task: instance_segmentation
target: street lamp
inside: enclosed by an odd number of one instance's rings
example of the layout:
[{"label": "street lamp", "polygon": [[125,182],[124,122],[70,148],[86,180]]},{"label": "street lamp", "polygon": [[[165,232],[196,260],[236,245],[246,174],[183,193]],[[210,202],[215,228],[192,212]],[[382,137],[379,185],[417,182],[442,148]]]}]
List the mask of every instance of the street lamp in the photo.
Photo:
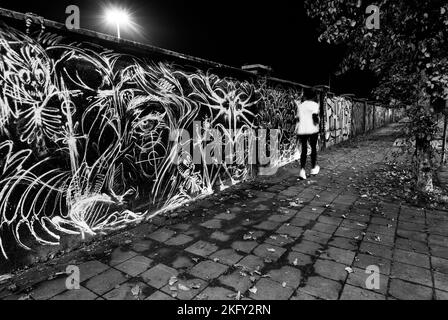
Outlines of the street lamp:
[{"label": "street lamp", "polygon": [[116,25],[117,35],[118,38],[121,38],[121,34],[120,30],[122,26],[126,26],[131,25],[131,21],[130,16],[126,10],[118,8],[108,8],[106,12],[105,17],[107,21],[111,24],[115,24]]}]

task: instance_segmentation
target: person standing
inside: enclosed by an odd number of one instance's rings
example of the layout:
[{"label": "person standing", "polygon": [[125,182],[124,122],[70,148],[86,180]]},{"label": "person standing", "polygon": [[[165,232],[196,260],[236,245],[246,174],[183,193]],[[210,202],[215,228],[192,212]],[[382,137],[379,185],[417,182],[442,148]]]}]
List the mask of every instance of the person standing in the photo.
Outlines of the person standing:
[{"label": "person standing", "polygon": [[301,154],[300,161],[301,169],[299,175],[300,179],[307,179],[305,168],[307,159],[308,143],[309,142],[311,149],[311,164],[312,168],[310,174],[315,175],[319,174],[320,168],[317,164],[317,145],[319,130],[319,105],[317,102],[317,96],[314,92],[304,91],[302,98],[303,102],[295,101],[297,109],[296,114],[296,122],[295,133],[301,145]]}]

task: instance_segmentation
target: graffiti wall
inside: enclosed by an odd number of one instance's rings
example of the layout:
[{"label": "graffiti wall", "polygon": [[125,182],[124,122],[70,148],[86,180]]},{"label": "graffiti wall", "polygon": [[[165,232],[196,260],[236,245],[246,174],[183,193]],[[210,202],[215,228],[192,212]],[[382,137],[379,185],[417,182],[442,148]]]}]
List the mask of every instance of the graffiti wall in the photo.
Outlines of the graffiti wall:
[{"label": "graffiti wall", "polygon": [[[278,166],[296,160],[300,151],[294,134],[296,105],[303,93],[300,87],[269,83],[264,79],[238,79],[218,75],[205,68],[186,67],[167,59],[129,54],[46,30],[31,32],[0,21],[0,249],[3,257],[8,257],[8,251],[13,245],[28,249],[35,244],[58,245],[63,234],[79,236],[103,234],[138,222],[244,180],[258,172],[260,149],[270,157],[263,165]],[[352,115],[352,102],[340,97],[330,97],[325,102],[325,137],[327,146],[336,144],[359,132],[362,125],[357,109]]]},{"label": "graffiti wall", "polygon": [[365,109],[364,111],[365,106],[364,102],[356,101],[354,101],[352,105],[352,129],[353,135],[358,135],[363,133],[364,132],[365,124],[365,113],[364,115]]},{"label": "graffiti wall", "polygon": [[[30,238],[42,244],[58,244],[61,233],[85,235],[92,235],[118,229],[164,210],[176,207],[199,196],[244,180],[252,174],[248,160],[254,147],[243,138],[257,128],[282,128],[279,139],[280,152],[275,160],[279,163],[291,161],[297,152],[293,133],[295,108],[293,99],[301,94],[299,89],[271,88],[265,84],[224,78],[199,70],[188,73],[178,66],[165,61],[154,61],[115,52],[87,43],[75,43],[48,32],[30,36],[3,23],[0,27],[0,104],[1,157],[0,164],[0,247],[3,255],[8,256],[1,235],[7,228],[21,247],[29,248],[27,242]],[[230,157],[244,157],[236,161],[224,161],[220,148],[210,148],[210,142],[219,140],[232,150],[243,139],[243,151]],[[134,209],[142,203],[148,208],[137,213]],[[191,155],[199,155],[199,162]]]},{"label": "graffiti wall", "polygon": [[326,102],[326,111],[325,128],[326,146],[328,147],[349,139],[351,135],[352,117],[352,102],[344,98],[340,97],[327,97]]},{"label": "graffiti wall", "polygon": [[368,132],[374,129],[374,109],[375,109],[374,105],[370,104],[367,104],[366,115],[366,132]]}]

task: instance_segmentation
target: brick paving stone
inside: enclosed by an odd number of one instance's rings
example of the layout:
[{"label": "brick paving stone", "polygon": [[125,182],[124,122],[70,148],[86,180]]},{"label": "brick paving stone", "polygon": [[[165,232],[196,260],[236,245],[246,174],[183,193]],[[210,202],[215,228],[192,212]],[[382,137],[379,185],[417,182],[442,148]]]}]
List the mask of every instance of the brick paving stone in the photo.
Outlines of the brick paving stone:
[{"label": "brick paving stone", "polygon": [[185,249],[185,251],[192,253],[199,256],[206,257],[218,250],[218,247],[212,243],[200,240],[192,245]]},{"label": "brick paving stone", "polygon": [[386,259],[392,259],[393,251],[391,247],[379,244],[377,244],[365,241],[362,241],[360,247],[360,252],[366,253],[375,256],[382,257]]},{"label": "brick paving stone", "polygon": [[430,246],[435,245],[443,247],[448,247],[448,237],[445,237],[437,235],[430,235],[428,238],[428,242]]},{"label": "brick paving stone", "polygon": [[151,294],[156,290],[143,283],[138,281],[139,282],[127,282],[112,290],[106,293],[103,297],[107,300],[143,300],[147,298]]},{"label": "brick paving stone", "polygon": [[379,267],[380,271],[380,273],[385,275],[389,275],[391,270],[391,261],[387,259],[370,255],[364,254],[357,254],[354,261],[353,266],[360,268],[365,270],[368,266],[373,265],[375,265]]},{"label": "brick paving stone", "polygon": [[362,234],[362,230],[350,228],[342,227],[340,225],[334,234],[335,236],[349,238],[349,239],[353,239],[356,237],[361,235]]},{"label": "brick paving stone", "polygon": [[299,227],[296,227],[292,225],[283,224],[279,229],[277,229],[276,233],[280,234],[284,234],[294,238],[298,238],[303,233],[303,229]]},{"label": "brick paving stone", "polygon": [[435,285],[436,288],[441,290],[448,291],[448,275],[443,273],[435,272],[433,273],[434,277],[434,281]]},{"label": "brick paving stone", "polygon": [[363,241],[367,242],[371,242],[371,243],[383,245],[393,247],[394,245],[395,240],[394,236],[388,236],[383,234],[379,234],[368,232],[367,232],[363,239]]},{"label": "brick paving stone", "polygon": [[431,261],[433,269],[433,270],[441,273],[448,274],[448,259],[445,259],[437,257],[431,257]]},{"label": "brick paving stone", "polygon": [[287,250],[281,247],[277,247],[273,245],[267,244],[261,244],[253,250],[253,253],[258,256],[265,259],[269,259],[273,261],[277,261],[286,251]]},{"label": "brick paving stone", "polygon": [[176,299],[167,294],[160,291],[156,291],[151,295],[144,300],[174,300]]},{"label": "brick paving stone", "polygon": [[431,300],[433,295],[433,291],[431,288],[420,285],[407,282],[403,281],[399,279],[390,279],[389,294],[394,297],[401,300]]},{"label": "brick paving stone", "polygon": [[365,229],[367,229],[368,225],[357,220],[348,219],[344,219],[344,220],[340,225],[340,227],[345,228],[360,230],[365,231]]},{"label": "brick paving stone", "polygon": [[314,269],[315,273],[321,276],[334,280],[340,281],[344,281],[348,275],[346,270],[344,269],[348,266],[333,261],[320,259],[317,259],[314,265]]},{"label": "brick paving stone", "polygon": [[429,253],[429,249],[426,243],[411,240],[402,238],[396,238],[395,243],[395,247],[406,251],[411,251],[424,254],[428,254]]},{"label": "brick paving stone", "polygon": [[220,231],[216,231],[212,233],[210,237],[211,239],[216,240],[223,242],[229,241],[230,237],[229,235],[224,233]]},{"label": "brick paving stone", "polygon": [[192,225],[189,223],[180,223],[176,224],[169,227],[178,231],[186,231],[191,228]]},{"label": "brick paving stone", "polygon": [[91,291],[81,286],[80,289],[72,290],[68,290],[50,299],[53,300],[71,300],[69,301],[76,300],[94,300],[99,296],[97,295]]},{"label": "brick paving stone", "polygon": [[117,286],[123,283],[127,280],[123,273],[112,269],[110,269],[100,274],[95,276],[89,280],[84,284],[85,287],[99,295],[103,295],[105,293],[113,289]]},{"label": "brick paving stone", "polygon": [[255,241],[236,241],[231,244],[232,248],[240,252],[249,253],[259,244]]},{"label": "brick paving stone", "polygon": [[443,291],[439,290],[435,290],[435,295],[437,300],[448,300],[448,292]]},{"label": "brick paving stone", "polygon": [[392,236],[392,238],[395,234],[395,229],[393,228],[389,228],[386,226],[375,224],[371,223],[367,229],[367,233],[368,232],[385,236]]},{"label": "brick paving stone", "polygon": [[175,231],[170,230],[165,228],[161,228],[151,233],[148,237],[159,242],[165,242],[175,234]]},{"label": "brick paving stone", "polygon": [[175,246],[182,246],[194,240],[195,239],[191,237],[183,234],[179,234],[171,238],[165,242],[166,245]]},{"label": "brick paving stone", "polygon": [[85,262],[78,266],[79,270],[80,280],[80,282],[83,282],[88,279],[98,274],[103,272],[109,268],[109,266],[100,262],[96,260],[93,260]]},{"label": "brick paving stone", "polygon": [[38,284],[36,288],[30,293],[31,297],[36,300],[45,300],[49,299],[58,294],[61,293],[66,290],[66,277],[62,277],[60,278],[54,279],[49,281],[45,281]]},{"label": "brick paving stone", "polygon": [[320,214],[315,212],[309,211],[305,211],[303,208],[299,213],[295,215],[295,217],[300,218],[311,220],[316,220],[319,216]]},{"label": "brick paving stone", "polygon": [[317,297],[321,299],[330,300],[334,300],[338,299],[339,293],[342,287],[342,286],[339,282],[317,276],[313,276],[308,278],[305,286],[297,288],[298,294],[299,292],[311,295]]},{"label": "brick paving stone", "polygon": [[292,217],[292,216],[296,215],[298,211],[294,209],[291,208],[281,207],[277,209],[277,213],[278,212],[284,215],[288,215]]},{"label": "brick paving stone", "polygon": [[264,267],[264,263],[263,259],[257,256],[253,255],[248,255],[243,258],[243,259],[239,261],[237,265],[243,267],[243,269],[246,269],[251,271],[260,270]]},{"label": "brick paving stone", "polygon": [[317,300],[319,299],[311,295],[304,292],[296,291],[296,293],[289,299],[292,300]]},{"label": "brick paving stone", "polygon": [[195,277],[201,278],[202,279],[209,280],[217,278],[222,274],[227,271],[228,267],[228,266],[218,263],[211,261],[203,261],[193,267],[193,268],[188,272]]},{"label": "brick paving stone", "polygon": [[245,275],[242,275],[240,271],[239,270],[235,270],[235,271],[227,275],[223,275],[219,277],[219,281],[224,285],[233,288],[236,292],[240,291],[242,293],[246,292],[252,286],[252,282],[249,276]]},{"label": "brick paving stone", "polygon": [[421,224],[417,224],[409,222],[403,221],[399,221],[398,226],[398,230],[416,231],[420,231],[423,229]]},{"label": "brick paving stone", "polygon": [[223,212],[225,213],[221,213],[215,216],[216,219],[226,220],[228,221],[232,220],[236,218],[236,214],[235,213],[231,213]]},{"label": "brick paving stone", "polygon": [[401,237],[402,238],[416,241],[425,242],[427,241],[427,237],[426,233],[422,232],[413,231],[401,230],[397,230],[396,235],[397,233],[397,237]]},{"label": "brick paving stone", "polygon": [[153,260],[143,256],[136,256],[114,267],[117,269],[133,277],[137,276],[138,274],[142,273],[147,270],[153,261]]},{"label": "brick paving stone", "polygon": [[306,219],[298,217],[296,218],[295,218],[290,221],[290,225],[292,225],[298,227],[304,227],[311,223],[313,221],[311,220]]},{"label": "brick paving stone", "polygon": [[448,259],[448,248],[435,245],[431,245],[431,249],[430,250],[432,255],[438,257],[445,258],[443,259]]},{"label": "brick paving stone", "polygon": [[292,251],[288,253],[287,259],[289,264],[295,266],[299,266],[299,267],[311,264],[312,262],[312,258],[311,256],[298,252]]},{"label": "brick paving stone", "polygon": [[266,233],[266,232],[260,230],[254,231],[256,230],[248,230],[248,233],[247,231],[246,235],[250,235],[252,238],[252,240],[256,240],[263,237]]},{"label": "brick paving stone", "polygon": [[265,240],[264,243],[271,244],[271,245],[280,246],[280,247],[285,246],[295,241],[295,240],[286,236],[275,234],[276,235],[272,235]]},{"label": "brick paving stone", "polygon": [[201,292],[206,288],[207,284],[208,283],[201,279],[178,279],[178,281],[171,285],[168,284],[161,289],[162,291],[171,296],[175,296],[178,300],[192,300],[195,296]]},{"label": "brick paving stone", "polygon": [[429,256],[422,254],[414,252],[406,251],[399,249],[395,249],[393,259],[396,261],[421,267],[429,269],[430,267]]},{"label": "brick paving stone", "polygon": [[320,217],[319,215],[318,221],[322,223],[330,224],[332,225],[339,226],[340,224],[343,220],[342,218],[333,217],[331,216],[321,215]]},{"label": "brick paving stone", "polygon": [[117,249],[113,250],[110,256],[109,266],[114,266],[123,262],[137,255],[137,253],[128,250],[124,250],[121,248],[115,248]]},{"label": "brick paving stone", "polygon": [[176,269],[188,269],[195,265],[194,261],[189,257],[184,255],[179,255],[181,256],[177,256],[173,262],[172,260],[171,266]]},{"label": "brick paving stone", "polygon": [[352,264],[353,261],[356,254],[354,251],[347,250],[334,247],[328,247],[325,251],[321,253],[320,258],[333,260],[334,261],[344,264],[348,266]]},{"label": "brick paving stone", "polygon": [[208,229],[218,229],[222,228],[222,220],[218,219],[211,219],[199,225]]},{"label": "brick paving stone", "polygon": [[387,226],[389,225],[396,226],[396,222],[391,220],[391,219],[376,217],[372,217],[371,222],[371,223],[379,225]]},{"label": "brick paving stone", "polygon": [[267,220],[269,221],[264,221],[256,225],[254,225],[254,228],[262,230],[271,231],[277,228],[280,224],[281,223],[271,221]]},{"label": "brick paving stone", "polygon": [[235,294],[236,293],[228,289],[221,287],[213,287],[209,286],[202,292],[193,299],[196,300],[234,300],[231,296]]},{"label": "brick paving stone", "polygon": [[291,217],[290,216],[275,214],[273,215],[272,215],[267,219],[270,221],[279,223],[283,223],[291,219]]},{"label": "brick paving stone", "polygon": [[189,229],[185,231],[182,231],[183,234],[193,237],[199,237],[201,234],[201,228],[200,230],[199,226],[195,226],[197,227],[192,227]]},{"label": "brick paving stone", "polygon": [[323,249],[323,245],[318,243],[312,242],[306,240],[302,240],[301,242],[292,247],[292,250],[295,251],[311,255],[313,256],[318,255],[318,251]]},{"label": "brick paving stone", "polygon": [[[363,289],[367,289],[367,286],[366,282],[371,274],[372,273],[366,273],[366,269],[362,269],[354,267],[353,269],[352,267],[353,273],[350,273],[347,279],[346,283],[355,286],[359,287]],[[368,289],[369,290],[380,293],[381,294],[386,295],[388,285],[389,277],[384,275],[380,273],[379,276],[379,287],[378,289],[372,288],[373,289]],[[370,284],[372,284],[372,281],[370,281]]]},{"label": "brick paving stone", "polygon": [[340,299],[343,300],[385,300],[385,296],[366,289],[364,289],[346,284],[343,289]]},{"label": "brick paving stone", "polygon": [[294,291],[288,287],[284,287],[279,283],[269,279],[263,278],[256,282],[255,286],[257,290],[255,294],[251,292],[249,297],[256,300],[286,300],[290,298]]},{"label": "brick paving stone", "polygon": [[398,262],[394,262],[391,273],[391,277],[397,278],[411,282],[422,284],[428,286],[432,286],[431,272],[427,269],[422,268]]},{"label": "brick paving stone", "polygon": [[284,286],[291,287],[289,288],[295,289],[298,287],[302,278],[302,275],[300,270],[296,268],[288,266],[284,266],[279,269],[276,269],[269,271],[268,275],[270,275],[270,279],[271,279],[278,282]]},{"label": "brick paving stone", "polygon": [[336,247],[343,249],[355,251],[358,247],[358,241],[351,239],[340,237],[334,237],[329,240],[328,245]]},{"label": "brick paving stone", "polygon": [[155,246],[154,242],[150,240],[147,240],[143,239],[137,241],[132,244],[132,250],[139,253],[149,250],[153,247]]},{"label": "brick paving stone", "polygon": [[217,259],[220,261],[216,261],[227,265],[233,265],[235,264],[243,258],[243,256],[238,254],[235,250],[231,249],[223,249],[216,252],[209,257],[212,259]]},{"label": "brick paving stone", "polygon": [[171,277],[178,275],[178,270],[174,269],[163,264],[158,264],[140,275],[141,278],[152,287],[159,289],[166,285]]},{"label": "brick paving stone", "polygon": [[312,230],[306,230],[303,235],[303,239],[321,244],[326,244],[329,240],[331,237],[331,235],[324,233]]},{"label": "brick paving stone", "polygon": [[328,224],[320,223],[316,223],[311,230],[312,230],[324,233],[333,234],[334,232],[337,228],[337,226]]}]

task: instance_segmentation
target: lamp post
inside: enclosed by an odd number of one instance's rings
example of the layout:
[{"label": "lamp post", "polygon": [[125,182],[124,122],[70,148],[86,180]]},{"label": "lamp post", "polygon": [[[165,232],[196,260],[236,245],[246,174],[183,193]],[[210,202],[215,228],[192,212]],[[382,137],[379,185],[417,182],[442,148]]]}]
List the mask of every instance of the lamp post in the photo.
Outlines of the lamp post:
[{"label": "lamp post", "polygon": [[123,9],[117,8],[111,8],[106,11],[106,16],[105,14],[106,19],[110,24],[114,24],[116,27],[117,34],[117,38],[121,38],[121,28],[122,26],[126,26],[131,24],[131,20],[129,15],[127,11]]}]

